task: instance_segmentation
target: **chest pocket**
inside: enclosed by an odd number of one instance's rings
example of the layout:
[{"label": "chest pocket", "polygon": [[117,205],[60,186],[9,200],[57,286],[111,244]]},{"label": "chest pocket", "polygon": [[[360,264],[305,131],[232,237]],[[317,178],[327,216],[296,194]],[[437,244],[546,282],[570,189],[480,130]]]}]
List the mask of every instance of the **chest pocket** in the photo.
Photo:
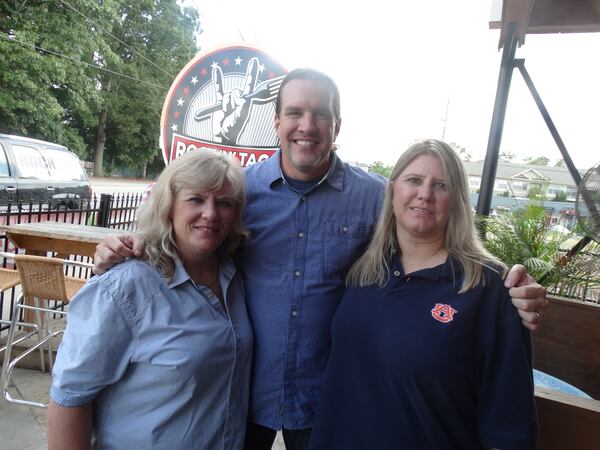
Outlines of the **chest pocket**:
[{"label": "chest pocket", "polygon": [[362,253],[369,241],[375,224],[362,222],[324,222],[324,241],[323,260],[324,277],[329,277],[344,278],[351,266]]}]

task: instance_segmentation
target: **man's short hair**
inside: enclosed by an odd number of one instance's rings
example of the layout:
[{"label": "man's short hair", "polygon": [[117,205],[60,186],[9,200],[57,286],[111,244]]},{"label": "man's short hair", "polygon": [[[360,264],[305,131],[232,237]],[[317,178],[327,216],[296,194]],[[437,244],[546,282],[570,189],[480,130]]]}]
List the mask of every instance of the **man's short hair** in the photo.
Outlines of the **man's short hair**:
[{"label": "man's short hair", "polygon": [[329,90],[332,95],[334,113],[334,117],[337,122],[341,121],[340,104],[340,95],[338,87],[331,77],[317,70],[309,68],[299,68],[291,71],[286,75],[280,87],[276,100],[276,113],[278,117],[281,111],[281,101],[282,93],[286,84],[294,79],[314,81],[320,82]]}]

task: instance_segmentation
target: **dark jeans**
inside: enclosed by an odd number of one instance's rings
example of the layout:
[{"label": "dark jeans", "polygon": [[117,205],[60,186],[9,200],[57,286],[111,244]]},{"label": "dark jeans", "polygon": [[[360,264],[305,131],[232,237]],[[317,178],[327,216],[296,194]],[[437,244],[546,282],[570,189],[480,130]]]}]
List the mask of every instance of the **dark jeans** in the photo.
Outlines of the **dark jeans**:
[{"label": "dark jeans", "polygon": [[[260,425],[248,422],[246,432],[244,450],[271,450],[273,444],[276,436],[277,431]],[[291,430],[283,428],[282,432],[286,450],[307,450],[311,432],[311,428],[295,430]]]}]

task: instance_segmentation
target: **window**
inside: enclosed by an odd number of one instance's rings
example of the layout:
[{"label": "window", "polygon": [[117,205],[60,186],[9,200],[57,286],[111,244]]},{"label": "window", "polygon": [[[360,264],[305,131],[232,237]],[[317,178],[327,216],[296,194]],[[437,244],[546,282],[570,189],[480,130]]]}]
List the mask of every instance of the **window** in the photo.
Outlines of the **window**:
[{"label": "window", "polygon": [[80,163],[79,159],[73,154],[68,152],[49,148],[45,148],[42,152],[45,158],[52,179],[85,181],[87,179],[83,168]]},{"label": "window", "polygon": [[523,191],[527,191],[527,190],[529,186],[527,182],[519,181],[514,181],[513,184],[513,188],[516,190]]},{"label": "window", "polygon": [[5,151],[2,145],[0,143],[0,177],[8,177],[10,176],[9,167],[6,156]]},{"label": "window", "polygon": [[499,190],[503,191],[508,189],[508,184],[506,180],[497,180],[495,184],[495,190]]},{"label": "window", "polygon": [[50,177],[46,163],[40,152],[36,148],[13,144],[12,147],[19,172],[20,170],[22,178],[47,179],[51,178]]},{"label": "window", "polygon": [[473,177],[469,177],[469,186],[472,188],[479,188],[480,186],[481,179],[479,177],[475,178]]}]

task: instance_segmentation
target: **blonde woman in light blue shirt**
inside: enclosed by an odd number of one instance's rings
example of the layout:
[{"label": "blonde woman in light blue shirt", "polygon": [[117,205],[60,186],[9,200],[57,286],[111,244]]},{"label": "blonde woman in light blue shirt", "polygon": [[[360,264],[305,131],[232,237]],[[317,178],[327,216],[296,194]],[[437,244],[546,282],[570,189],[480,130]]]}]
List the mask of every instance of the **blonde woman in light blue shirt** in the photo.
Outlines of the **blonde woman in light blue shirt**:
[{"label": "blonde woman in light blue shirt", "polygon": [[48,416],[48,449],[127,448],[234,450],[242,448],[246,420],[253,337],[246,310],[241,279],[230,256],[246,233],[240,221],[245,201],[244,179],[237,163],[217,153],[203,151],[185,154],[174,161],[164,170],[139,214],[139,234],[146,246],[143,259],[131,259],[88,282],[71,303],[67,328],[55,363]]}]

